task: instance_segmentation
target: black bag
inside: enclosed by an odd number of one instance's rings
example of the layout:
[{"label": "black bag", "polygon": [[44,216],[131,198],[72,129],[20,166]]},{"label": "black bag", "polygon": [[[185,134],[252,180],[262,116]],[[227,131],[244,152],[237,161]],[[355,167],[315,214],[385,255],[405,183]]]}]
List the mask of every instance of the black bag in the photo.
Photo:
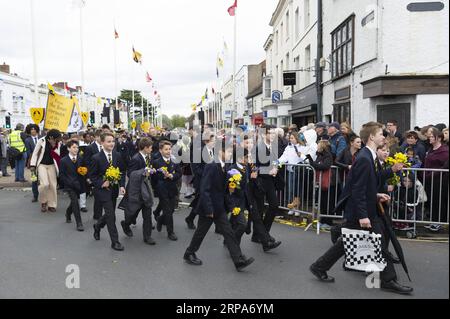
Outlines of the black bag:
[{"label": "black bag", "polygon": [[21,160],[23,157],[23,152],[20,152],[17,148],[11,147],[10,147],[8,151],[9,153],[9,157],[15,160]]}]

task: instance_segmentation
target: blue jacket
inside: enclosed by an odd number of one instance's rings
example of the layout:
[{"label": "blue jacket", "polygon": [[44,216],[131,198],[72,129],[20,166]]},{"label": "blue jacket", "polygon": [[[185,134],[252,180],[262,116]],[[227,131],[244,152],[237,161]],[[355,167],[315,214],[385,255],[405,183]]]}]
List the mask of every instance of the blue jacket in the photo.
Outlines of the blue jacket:
[{"label": "blue jacket", "polygon": [[331,147],[331,154],[332,152],[334,158],[337,158],[347,147],[347,143],[345,137],[339,132],[329,139],[329,140]]}]

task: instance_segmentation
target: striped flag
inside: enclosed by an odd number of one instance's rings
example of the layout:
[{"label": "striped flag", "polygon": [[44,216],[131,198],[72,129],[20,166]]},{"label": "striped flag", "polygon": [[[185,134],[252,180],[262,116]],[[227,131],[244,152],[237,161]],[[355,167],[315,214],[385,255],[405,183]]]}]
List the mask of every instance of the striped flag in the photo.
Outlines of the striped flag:
[{"label": "striped flag", "polygon": [[146,74],[146,81],[150,83],[151,81],[152,83],[152,78],[150,76],[148,72]]},{"label": "striped flag", "polygon": [[143,64],[142,63],[142,54],[135,50],[133,45],[132,51],[133,49],[133,60],[137,63]]},{"label": "striped flag", "polygon": [[116,29],[114,29],[114,35],[115,39],[118,39],[119,37],[119,35]]}]

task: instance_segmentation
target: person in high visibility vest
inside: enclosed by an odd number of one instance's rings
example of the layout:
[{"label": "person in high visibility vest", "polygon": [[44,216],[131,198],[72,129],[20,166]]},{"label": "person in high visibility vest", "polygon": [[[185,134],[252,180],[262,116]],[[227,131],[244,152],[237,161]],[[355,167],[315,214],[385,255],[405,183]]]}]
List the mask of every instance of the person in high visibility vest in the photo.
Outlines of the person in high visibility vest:
[{"label": "person in high visibility vest", "polygon": [[14,148],[23,154],[15,159],[15,182],[26,182],[24,175],[25,167],[27,160],[27,156],[26,149],[24,141],[24,135],[23,131],[24,129],[24,125],[19,123],[16,126],[15,130],[10,133],[9,138],[9,144],[10,148]]}]

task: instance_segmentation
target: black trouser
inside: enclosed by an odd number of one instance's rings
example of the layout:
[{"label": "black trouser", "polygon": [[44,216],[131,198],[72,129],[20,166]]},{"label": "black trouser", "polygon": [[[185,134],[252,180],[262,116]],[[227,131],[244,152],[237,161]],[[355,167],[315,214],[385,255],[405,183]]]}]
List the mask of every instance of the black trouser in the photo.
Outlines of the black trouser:
[{"label": "black trouser", "polygon": [[173,219],[173,215],[175,207],[175,198],[164,198],[160,196],[159,201],[160,199],[160,203],[162,210],[163,214],[159,217],[158,222],[161,223],[166,226],[168,234],[170,234],[174,233]]},{"label": "black trouser", "polygon": [[96,220],[100,220],[101,216],[102,218],[103,210],[103,202],[102,204],[101,200],[97,199],[97,196],[95,196],[95,191],[94,194],[94,213],[93,218]]},{"label": "black trouser", "polygon": [[153,214],[156,220],[159,217],[162,211],[161,199],[159,199],[158,205],[156,209],[154,210]]},{"label": "black trouser", "polygon": [[235,215],[231,214],[230,221],[231,226],[238,244],[242,243],[241,242],[242,237],[246,230],[247,225],[247,221],[245,217],[244,212],[242,209],[241,212],[237,215]]},{"label": "black trouser", "polygon": [[[388,282],[397,278],[393,262],[388,256],[388,242],[386,226],[384,221],[380,217],[376,217],[378,218],[371,219],[372,231],[375,233],[382,235],[381,241],[382,249],[382,256],[387,261],[387,265],[383,271],[381,272],[380,277],[383,282]],[[329,271],[334,264],[342,257],[346,254],[345,253],[342,236],[340,237],[334,245],[321,257],[314,263],[315,267],[322,271]],[[346,228],[355,229],[360,229],[360,225],[352,223],[347,223],[343,226]]]},{"label": "black trouser", "polygon": [[115,216],[116,200],[118,199],[112,199],[112,200],[101,202],[101,204],[105,212],[105,214],[101,216],[97,224],[100,228],[104,228],[106,224],[111,240],[111,242],[114,243],[119,242],[118,237],[118,232],[116,226],[116,214]]},{"label": "black trouser", "polygon": [[125,211],[125,223],[128,227],[135,222],[140,211],[142,210],[143,224],[143,236],[144,240],[148,240],[151,236],[152,232],[152,207],[147,207],[141,203],[135,203],[128,201],[127,209]]},{"label": "black trouser", "polygon": [[[264,186],[264,190],[258,189],[260,188],[255,188],[254,193],[254,200],[256,205],[256,209],[261,215],[264,210],[265,204],[264,200],[266,197],[269,205],[268,210],[264,216],[263,221],[264,226],[268,232],[270,232],[273,222],[278,213],[279,208],[278,207],[278,202],[275,185],[272,177],[269,179],[262,179],[261,182]],[[252,217],[252,221],[255,222],[255,221]]]},{"label": "black trouser", "polygon": [[70,204],[66,211],[66,215],[69,219],[73,213],[74,216],[77,224],[77,225],[81,225],[82,221],[80,213],[79,199],[79,195],[73,190],[68,190],[67,192],[69,196],[70,200]]},{"label": "black trouser", "polygon": [[193,223],[195,218],[197,214],[196,210],[198,202],[199,202],[200,197],[200,193],[198,192],[196,192],[194,199],[191,204],[190,207],[192,207],[192,209],[190,213],[186,219],[187,222],[191,222]]},{"label": "black trouser", "polygon": [[215,223],[216,227],[220,230],[221,235],[225,238],[225,244],[229,251],[232,259],[235,264],[238,262],[242,254],[239,244],[236,239],[230,224],[225,214],[221,214],[212,218],[207,217],[200,215],[199,217],[198,226],[194,234],[190,244],[186,251],[186,254],[191,254],[196,253],[199,249],[212,224]]}]

